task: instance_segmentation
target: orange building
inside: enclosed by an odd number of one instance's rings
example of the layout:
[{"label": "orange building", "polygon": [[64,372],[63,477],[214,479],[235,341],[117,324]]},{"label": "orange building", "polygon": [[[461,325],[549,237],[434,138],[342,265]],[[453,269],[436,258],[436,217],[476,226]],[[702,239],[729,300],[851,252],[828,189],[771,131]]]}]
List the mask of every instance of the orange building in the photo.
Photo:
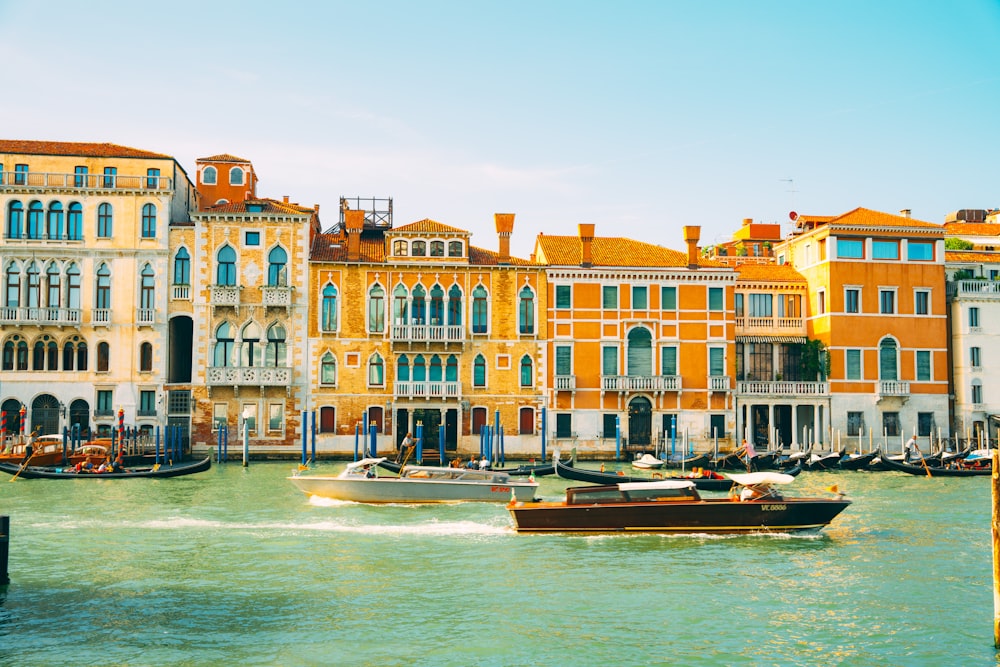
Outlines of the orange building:
[{"label": "orange building", "polygon": [[205,210],[217,206],[256,198],[257,178],[252,164],[249,160],[228,154],[227,153],[196,159],[196,186],[200,195],[200,209]]}]

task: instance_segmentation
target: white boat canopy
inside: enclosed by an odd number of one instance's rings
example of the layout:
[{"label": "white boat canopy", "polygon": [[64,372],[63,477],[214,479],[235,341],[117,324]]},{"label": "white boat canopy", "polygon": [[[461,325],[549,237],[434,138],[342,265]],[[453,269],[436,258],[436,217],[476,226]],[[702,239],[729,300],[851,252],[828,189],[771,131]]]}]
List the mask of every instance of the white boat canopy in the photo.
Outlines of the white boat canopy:
[{"label": "white boat canopy", "polygon": [[347,464],[345,471],[351,471],[368,466],[374,466],[386,460],[386,457],[380,457],[378,458],[365,458]]},{"label": "white boat canopy", "polygon": [[770,472],[763,472],[739,473],[727,473],[727,477],[731,479],[736,483],[743,486],[751,486],[763,484],[787,484],[791,483],[795,480],[794,476],[782,473]]},{"label": "white boat canopy", "polygon": [[618,484],[619,489],[623,491],[667,489],[683,489],[695,487],[695,482],[687,480],[672,480],[656,480],[648,482],[624,482]]}]

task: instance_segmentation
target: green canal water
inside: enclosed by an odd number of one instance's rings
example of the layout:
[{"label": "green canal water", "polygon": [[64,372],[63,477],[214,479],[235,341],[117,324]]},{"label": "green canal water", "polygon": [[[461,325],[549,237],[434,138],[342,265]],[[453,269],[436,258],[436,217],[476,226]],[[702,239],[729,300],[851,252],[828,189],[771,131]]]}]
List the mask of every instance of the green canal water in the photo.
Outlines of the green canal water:
[{"label": "green canal water", "polygon": [[[819,536],[604,536],[516,535],[506,509],[500,505],[376,506],[310,500],[287,482],[293,463],[227,464],[191,477],[163,480],[88,481],[0,480],[0,513],[11,516],[10,576],[12,581],[0,604],[0,665],[875,665],[997,665],[993,639],[989,478],[929,479],[890,473],[802,473],[792,488],[799,494],[819,493],[835,482],[856,502]],[[541,477],[541,497],[559,499],[567,481]],[[318,469],[337,472],[344,464],[328,463]]]}]

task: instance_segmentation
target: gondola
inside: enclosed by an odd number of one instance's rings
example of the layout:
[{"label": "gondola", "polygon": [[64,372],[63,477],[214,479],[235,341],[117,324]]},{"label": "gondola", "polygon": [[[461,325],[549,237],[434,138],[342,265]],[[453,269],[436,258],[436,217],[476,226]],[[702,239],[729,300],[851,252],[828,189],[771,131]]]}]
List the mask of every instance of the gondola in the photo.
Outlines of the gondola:
[{"label": "gondola", "polygon": [[792,468],[800,465],[809,460],[812,454],[813,448],[811,447],[803,451],[791,451],[779,457],[776,466],[780,469]]},{"label": "gondola", "polygon": [[211,457],[207,457],[203,460],[139,468],[127,469],[120,472],[78,472],[72,467],[50,467],[28,466],[23,468],[15,464],[0,463],[0,471],[26,479],[118,479],[141,478],[165,478],[176,477],[193,474],[209,470],[211,466]]},{"label": "gondola", "polygon": [[839,461],[838,468],[846,470],[868,470],[871,463],[879,454],[878,451],[862,454],[856,454],[846,455]]},{"label": "gondola", "polygon": [[555,471],[558,476],[566,479],[594,484],[618,484],[624,482],[643,482],[658,481],[662,479],[680,479],[694,482],[698,490],[713,491],[727,491],[731,489],[733,484],[732,480],[725,478],[720,479],[708,477],[676,477],[666,475],[662,477],[637,477],[577,468],[563,463],[557,460],[555,464]]},{"label": "gondola", "polygon": [[742,447],[732,452],[721,455],[711,461],[708,466],[716,470],[725,470],[746,471],[745,456],[745,448]]},{"label": "gondola", "polygon": [[819,454],[813,455],[802,462],[802,467],[808,470],[825,470],[836,469],[846,452],[845,448],[841,450],[824,454]]},{"label": "gondola", "polygon": [[[505,473],[510,476],[514,477],[529,476],[533,474],[537,477],[551,475],[555,474],[555,469],[553,464],[538,464],[536,465],[522,465],[515,468],[503,468],[489,467],[488,469],[492,471]],[[398,474],[403,466],[401,463],[385,460],[378,464],[379,467]]]},{"label": "gondola", "polygon": [[974,468],[952,467],[933,467],[921,465],[915,465],[894,460],[888,457],[883,457],[882,462],[888,469],[918,476],[945,477],[957,477],[986,476],[992,474],[992,468],[988,466]]},{"label": "gondola", "polygon": [[711,461],[711,453],[696,454],[686,458],[682,455],[669,455],[666,459],[666,464],[671,467],[688,469],[708,467]]}]

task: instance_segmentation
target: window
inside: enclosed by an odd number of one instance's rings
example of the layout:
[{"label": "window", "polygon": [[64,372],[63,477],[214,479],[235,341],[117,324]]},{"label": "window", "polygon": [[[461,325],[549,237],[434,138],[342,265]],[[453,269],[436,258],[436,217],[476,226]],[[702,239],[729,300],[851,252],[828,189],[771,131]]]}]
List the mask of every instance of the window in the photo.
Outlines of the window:
[{"label": "window", "polygon": [[186,248],[181,247],[177,252],[174,259],[173,274],[173,285],[190,285],[190,257]]},{"label": "window", "polygon": [[97,236],[103,238],[111,238],[113,230],[113,210],[110,203],[103,203],[98,206],[97,227]]},{"label": "window", "polygon": [[431,241],[429,245],[429,256],[434,257],[444,257],[444,241]]},{"label": "window", "polygon": [[566,413],[560,413],[556,415],[556,438],[569,438],[573,437],[572,428],[572,414]]},{"label": "window", "polygon": [[530,388],[533,384],[533,365],[531,357],[527,354],[522,357],[520,363],[520,386],[523,388]]},{"label": "window", "polygon": [[217,183],[217,171],[215,167],[211,166],[204,167],[202,174],[202,180],[203,184],[207,184],[214,185]]},{"label": "window", "polygon": [[370,288],[368,296],[368,330],[372,333],[380,333],[384,332],[385,326],[385,291],[380,285],[376,284]]},{"label": "window", "polygon": [[217,258],[217,269],[216,284],[219,286],[236,286],[236,253],[232,246],[225,245],[218,251]]},{"label": "window", "polygon": [[926,382],[931,381],[931,352],[926,350],[918,350],[916,353],[916,380]]},{"label": "window", "polygon": [[23,185],[27,184],[27,175],[30,167],[26,164],[16,164],[15,168],[14,185]]},{"label": "window", "polygon": [[448,245],[448,257],[463,257],[463,243],[460,241],[451,241]]},{"label": "window", "polygon": [[235,343],[233,330],[233,326],[227,322],[222,322],[216,330],[212,365],[215,367],[228,367],[234,365],[234,349]]},{"label": "window", "polygon": [[155,391],[149,390],[140,390],[140,401],[138,409],[139,416],[156,416],[156,395]]},{"label": "window", "polygon": [[726,416],[724,415],[714,414],[710,416],[710,436],[713,438],[726,438],[726,433],[725,429],[726,421]]},{"label": "window", "polygon": [[568,376],[572,374],[572,366],[571,362],[572,348],[566,345],[560,345],[555,347],[556,358],[555,375]]},{"label": "window", "polygon": [[645,286],[632,286],[632,310],[644,310],[648,308],[648,288]]},{"label": "window", "polygon": [[140,346],[139,363],[139,370],[142,372],[151,372],[153,364],[153,349],[151,343],[147,342],[143,342]]},{"label": "window", "polygon": [[38,266],[35,262],[31,262],[27,269],[27,282],[26,301],[25,305],[29,308],[37,308],[41,306],[40,297],[40,274]]},{"label": "window", "polygon": [[907,259],[911,261],[932,261],[934,258],[934,244],[931,242],[920,242],[910,241],[907,245]]},{"label": "window", "polygon": [[879,290],[879,306],[881,314],[895,314],[895,290]]},{"label": "window", "polygon": [[821,289],[817,291],[817,314],[826,314],[825,291]]},{"label": "window", "polygon": [[862,412],[847,412],[847,436],[856,437],[861,434],[864,422]]},{"label": "window", "polygon": [[408,323],[409,303],[409,296],[405,285],[399,283],[393,291],[393,323],[396,325],[404,325]]},{"label": "window", "polygon": [[81,273],[76,263],[71,263],[67,269],[66,307],[74,309],[80,308]]},{"label": "window", "polygon": [[674,376],[678,375],[677,362],[677,346],[670,346],[668,347],[663,347],[661,351],[661,375],[666,376]]},{"label": "window", "polygon": [[920,315],[929,315],[929,301],[930,293],[925,290],[919,290],[915,292],[915,314]]},{"label": "window", "polygon": [[249,322],[243,328],[240,335],[241,342],[239,346],[239,366],[248,367],[258,367],[262,365],[261,330],[259,325],[254,322]]},{"label": "window", "polygon": [[862,259],[864,256],[864,242],[861,240],[837,239],[837,257],[841,259]]},{"label": "window", "polygon": [[450,355],[447,359],[445,370],[445,380],[448,382],[458,382],[458,361],[456,355]]},{"label": "window", "polygon": [[155,238],[156,234],[156,224],[157,212],[155,204],[145,204],[142,209],[141,230],[141,236],[144,238]]},{"label": "window", "polygon": [[857,288],[845,288],[845,304],[844,311],[847,313],[860,313],[860,290]]},{"label": "window", "polygon": [[6,274],[5,305],[11,308],[17,308],[20,304],[20,272],[18,262],[12,262],[8,267]]},{"label": "window", "polygon": [[156,168],[147,168],[146,188],[151,189],[155,189],[159,188],[160,169]]},{"label": "window", "polygon": [[448,292],[448,324],[454,326],[460,326],[462,323],[462,293],[461,288],[457,285],[453,285]]},{"label": "window", "polygon": [[412,256],[417,256],[421,257],[426,256],[426,245],[425,241],[418,240],[412,242],[411,247],[411,252]]},{"label": "window", "polygon": [[602,349],[602,361],[601,374],[604,376],[618,376],[618,348],[614,346],[604,346]]},{"label": "window", "polygon": [[859,349],[849,349],[845,351],[845,376],[847,380],[862,380],[862,351]]},{"label": "window", "polygon": [[979,307],[969,307],[969,324],[970,328],[974,329],[978,329],[980,326]]},{"label": "window", "polygon": [[434,326],[440,326],[444,324],[444,290],[438,283],[432,286],[430,293],[430,324]]},{"label": "window", "polygon": [[519,435],[533,435],[535,423],[534,409],[529,407],[521,407],[519,410]]},{"label": "window", "polygon": [[934,413],[930,412],[918,412],[918,422],[917,435],[921,437],[929,437],[932,433],[934,422]]},{"label": "window", "polygon": [[382,357],[376,353],[369,359],[368,370],[368,386],[383,386],[384,382],[384,363]]},{"label": "window", "polygon": [[330,352],[326,352],[321,359],[320,368],[320,384],[330,386],[336,385],[337,377],[337,372],[336,359]]},{"label": "window", "polygon": [[287,253],[282,247],[278,246],[271,250],[268,256],[268,286],[287,286]]},{"label": "window", "polygon": [[526,285],[521,291],[519,295],[519,334],[534,334],[534,292]]},{"label": "window", "polygon": [[899,416],[899,412],[883,412],[883,431],[886,436],[900,436],[901,430]]},{"label": "window", "polygon": [[113,392],[110,390],[97,390],[96,405],[96,411],[100,414],[113,414]]},{"label": "window", "polygon": [[246,231],[244,235],[244,246],[249,247],[256,247],[260,246],[261,242],[261,233],[258,231]]},{"label": "window", "polygon": [[155,308],[155,275],[153,270],[149,264],[146,264],[142,270],[140,276],[140,294],[139,307],[143,309],[151,309]]},{"label": "window", "polygon": [[106,167],[102,170],[104,175],[103,182],[103,188],[112,188],[116,187],[117,173],[117,167]]},{"label": "window", "polygon": [[337,288],[332,284],[327,284],[322,291],[321,320],[321,329],[324,331],[336,331],[337,327]]},{"label": "window", "polygon": [[27,224],[27,239],[41,239],[43,230],[43,207],[40,201],[32,201],[29,205],[28,209]]},{"label": "window", "polygon": [[602,308],[608,310],[615,310],[618,306],[618,286],[602,286]]},{"label": "window", "polygon": [[321,433],[336,433],[336,415],[335,408],[331,406],[325,406],[320,408],[320,421],[318,431]]},{"label": "window", "polygon": [[972,382],[971,389],[971,402],[974,404],[983,404],[983,396],[982,385],[981,381],[977,379]]},{"label": "window", "polygon": [[398,256],[408,256],[408,243],[406,240],[398,239],[393,242],[393,255]]},{"label": "window", "polygon": [[889,338],[885,338],[880,342],[879,349],[880,379],[893,381],[898,380],[898,370],[897,347],[895,340]]},{"label": "window", "polygon": [[626,365],[626,374],[630,376],[650,376],[654,374],[653,367],[653,357],[652,336],[648,328],[642,327],[634,327],[628,331],[627,338]]},{"label": "window", "polygon": [[981,368],[981,347],[970,347],[970,365],[974,368]]},{"label": "window", "polygon": [[571,285],[555,285],[555,299],[556,303],[555,305],[557,309],[567,309],[571,308]]},{"label": "window", "polygon": [[111,274],[106,264],[102,263],[98,269],[96,276],[97,276],[95,297],[95,307],[99,309],[110,309],[111,300],[110,296],[111,284]]},{"label": "window", "polygon": [[723,288],[715,287],[710,287],[708,290],[708,306],[710,311],[719,311],[723,310],[724,303],[723,302]]},{"label": "window", "polygon": [[283,429],[283,404],[279,403],[268,403],[268,432],[275,433],[280,433]]},{"label": "window", "polygon": [[482,388],[486,386],[486,362],[485,358],[481,353],[475,357],[473,364],[473,387]]},{"label": "window", "polygon": [[253,403],[245,403],[240,411],[240,425],[241,433],[245,425],[245,427],[249,433],[256,433],[257,409],[257,404]]},{"label": "window", "polygon": [[49,207],[47,217],[46,234],[46,238],[58,240],[62,238],[63,232],[63,208],[61,202],[52,202]]},{"label": "window", "polygon": [[97,366],[96,368],[97,372],[109,372],[110,348],[108,342],[99,342],[97,348]]},{"label": "window", "polygon": [[661,288],[661,310],[676,310],[677,306],[676,295],[677,297],[677,288],[672,286],[665,286]]},{"label": "window", "polygon": [[272,324],[267,331],[267,346],[265,354],[265,365],[272,367],[283,367],[287,365],[287,354],[286,331],[282,325],[278,324]]},{"label": "window", "polygon": [[6,237],[12,239],[18,239],[22,237],[23,231],[23,206],[20,201],[15,200],[10,203],[8,207],[8,212],[6,230]]},{"label": "window", "polygon": [[73,202],[68,206],[67,221],[67,240],[83,240],[83,223],[82,219],[83,213],[82,205],[77,202]]},{"label": "window", "polygon": [[483,286],[479,285],[473,291],[472,318],[472,333],[487,333],[488,321],[488,311],[487,292]]},{"label": "window", "polygon": [[411,316],[414,324],[422,325],[426,323],[426,292],[422,285],[418,284],[413,287],[411,298]]},{"label": "window", "polygon": [[756,293],[747,294],[749,310],[748,315],[751,317],[764,318],[768,318],[772,317],[773,298],[771,294]]},{"label": "window", "polygon": [[243,185],[244,181],[244,172],[242,168],[238,167],[231,167],[230,172],[229,185]]},{"label": "window", "polygon": [[872,255],[873,259],[882,259],[899,260],[899,246],[897,241],[888,241],[872,240]]},{"label": "window", "polygon": [[709,348],[709,374],[712,376],[725,376],[725,349],[721,347]]},{"label": "window", "polygon": [[46,271],[46,306],[51,308],[60,306],[60,280],[59,267],[54,263],[50,263]]}]

